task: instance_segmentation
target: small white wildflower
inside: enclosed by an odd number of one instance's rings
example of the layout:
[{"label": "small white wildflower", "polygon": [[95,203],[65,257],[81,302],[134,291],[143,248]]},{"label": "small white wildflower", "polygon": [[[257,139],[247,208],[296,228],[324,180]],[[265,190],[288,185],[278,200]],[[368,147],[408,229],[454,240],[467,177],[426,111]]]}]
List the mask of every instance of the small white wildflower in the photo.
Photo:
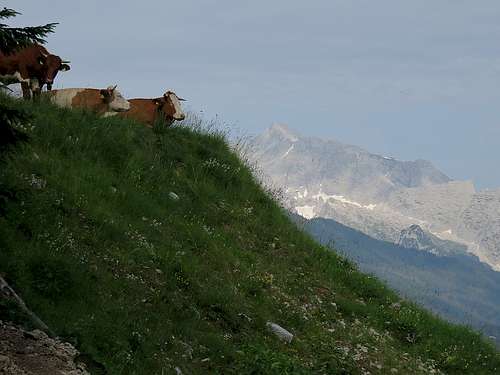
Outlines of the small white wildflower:
[{"label": "small white wildflower", "polygon": [[213,234],[213,229],[206,225],[203,225],[202,227],[205,231],[206,232],[210,235]]},{"label": "small white wildflower", "polygon": [[38,177],[34,174],[31,175],[31,180],[30,182],[31,186],[37,189],[41,189],[45,188],[47,182],[40,177]]},{"label": "small white wildflower", "polygon": [[150,226],[151,224],[151,226],[156,228],[161,226],[162,224],[162,222],[156,219],[152,219]]}]

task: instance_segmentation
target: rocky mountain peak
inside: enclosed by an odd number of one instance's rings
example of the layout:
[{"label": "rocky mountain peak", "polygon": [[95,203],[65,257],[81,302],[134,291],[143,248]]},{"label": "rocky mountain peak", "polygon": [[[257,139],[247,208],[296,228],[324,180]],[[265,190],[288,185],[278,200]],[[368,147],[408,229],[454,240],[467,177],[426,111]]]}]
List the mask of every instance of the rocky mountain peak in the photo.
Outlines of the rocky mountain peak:
[{"label": "rocky mountain peak", "polygon": [[394,159],[389,159],[366,151],[358,147],[342,143],[337,141],[311,137],[304,137],[293,131],[287,125],[276,123],[255,139],[251,145],[253,160],[262,166],[265,173],[277,181],[272,181],[295,190],[308,186],[311,191],[319,191],[319,184],[323,184],[324,189],[332,194],[345,196],[355,201],[372,203],[386,198],[396,189],[448,182],[449,178],[426,161],[407,162]]},{"label": "rocky mountain peak", "polygon": [[415,223],[406,229],[402,229],[398,243],[399,245],[405,248],[410,248],[422,250],[427,250],[429,247],[429,242],[423,229]]},{"label": "rocky mountain peak", "polygon": [[419,224],[411,224],[408,228],[401,230],[399,240],[397,243],[401,247],[409,249],[414,249],[426,251],[434,254],[444,256],[454,254],[464,254],[468,251],[466,246],[449,241],[443,240],[432,234],[425,231]]},{"label": "rocky mountain peak", "polygon": [[288,125],[280,123],[274,123],[266,132],[269,137],[279,137],[291,142],[295,142],[298,141],[298,135],[291,130],[288,126]]},{"label": "rocky mountain peak", "polygon": [[500,190],[476,191],[471,181],[454,181],[428,161],[420,159],[409,161],[399,160],[392,157],[375,154],[361,148],[330,139],[303,136],[286,125],[276,123],[251,141],[249,159],[261,168],[263,182],[285,189],[286,204],[305,217],[321,217],[334,219],[343,224],[359,230],[380,240],[398,243],[405,247],[425,250],[439,255],[461,253],[469,251],[496,269],[500,271]]}]

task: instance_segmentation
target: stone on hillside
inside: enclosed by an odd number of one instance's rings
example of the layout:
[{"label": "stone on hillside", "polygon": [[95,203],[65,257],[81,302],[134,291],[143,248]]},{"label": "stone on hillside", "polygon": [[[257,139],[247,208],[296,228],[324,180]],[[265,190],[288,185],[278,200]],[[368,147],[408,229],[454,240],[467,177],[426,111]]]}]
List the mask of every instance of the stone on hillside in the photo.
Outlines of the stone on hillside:
[{"label": "stone on hillside", "polygon": [[171,199],[176,201],[180,199],[178,195],[177,194],[173,192],[169,192],[169,196]]},{"label": "stone on hillside", "polygon": [[278,337],[282,340],[288,343],[289,343],[293,340],[294,336],[294,335],[284,328],[280,326],[277,324],[271,322],[267,322],[266,326]]}]

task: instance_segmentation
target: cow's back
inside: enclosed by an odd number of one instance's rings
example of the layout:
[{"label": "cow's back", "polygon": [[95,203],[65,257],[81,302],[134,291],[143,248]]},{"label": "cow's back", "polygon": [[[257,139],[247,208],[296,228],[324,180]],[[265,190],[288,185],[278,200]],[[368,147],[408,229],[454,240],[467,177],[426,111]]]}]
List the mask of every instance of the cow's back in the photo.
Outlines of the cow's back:
[{"label": "cow's back", "polygon": [[145,124],[149,126],[153,126],[155,122],[157,114],[157,106],[152,99],[129,99],[130,108],[127,112],[119,113],[118,115],[125,118],[129,118]]},{"label": "cow's back", "polygon": [[106,112],[107,106],[103,102],[100,94],[100,90],[96,89],[80,88],[71,88],[67,89],[53,90],[47,93],[52,103],[53,103],[61,107],[70,108],[85,108],[101,114]]},{"label": "cow's back", "polygon": [[12,74],[17,72],[24,78],[28,78],[33,74],[38,72],[41,68],[38,59],[44,55],[48,55],[49,53],[44,46],[37,45],[33,45],[8,54],[0,53],[0,74]]},{"label": "cow's back", "polygon": [[61,107],[69,108],[73,108],[73,100],[80,91],[84,90],[80,88],[69,88],[66,89],[53,90],[44,94],[49,97],[51,102]]}]

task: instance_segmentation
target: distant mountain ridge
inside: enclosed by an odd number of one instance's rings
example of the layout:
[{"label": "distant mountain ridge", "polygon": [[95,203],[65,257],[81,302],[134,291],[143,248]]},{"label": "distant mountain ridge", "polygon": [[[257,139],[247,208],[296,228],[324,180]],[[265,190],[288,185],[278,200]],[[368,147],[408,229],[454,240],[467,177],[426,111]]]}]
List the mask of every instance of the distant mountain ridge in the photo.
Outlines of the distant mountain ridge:
[{"label": "distant mountain ridge", "polygon": [[335,141],[302,136],[282,124],[275,124],[250,142],[250,158],[263,170],[265,182],[284,189],[286,203],[292,210],[309,219],[317,217],[331,218],[380,240],[398,243],[403,232],[413,225],[418,225],[427,235],[442,240],[438,246],[432,246],[432,253],[448,255],[451,247],[462,249],[466,245],[467,250],[495,269],[500,270],[500,190],[476,191],[471,181],[454,181],[425,160],[402,161],[368,152],[359,147],[345,144]]}]

